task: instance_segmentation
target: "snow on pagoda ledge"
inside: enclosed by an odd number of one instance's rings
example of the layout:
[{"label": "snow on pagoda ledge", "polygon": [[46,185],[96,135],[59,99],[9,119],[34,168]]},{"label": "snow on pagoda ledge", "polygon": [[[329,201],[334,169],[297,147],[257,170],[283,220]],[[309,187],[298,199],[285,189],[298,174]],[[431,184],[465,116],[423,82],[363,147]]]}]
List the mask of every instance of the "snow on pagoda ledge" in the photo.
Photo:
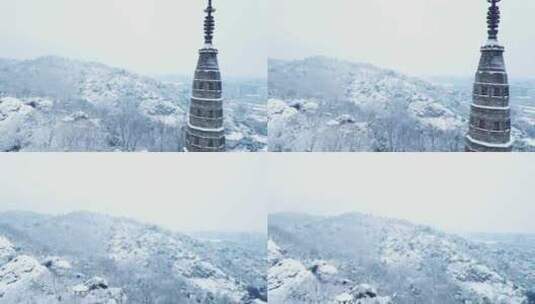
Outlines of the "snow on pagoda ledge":
[{"label": "snow on pagoda ledge", "polygon": [[486,48],[492,48],[494,47],[499,48],[503,48],[503,47],[499,42],[498,40],[494,39],[488,39],[484,45],[481,47]]},{"label": "snow on pagoda ledge", "polygon": [[188,122],[188,127],[192,129],[199,130],[197,131],[210,132],[222,132],[224,131],[224,127],[218,128],[206,128],[195,126]]},{"label": "snow on pagoda ledge", "polygon": [[511,137],[510,141],[506,143],[501,144],[497,143],[490,143],[481,141],[474,139],[469,135],[467,135],[466,138],[473,143],[481,145],[486,147],[495,148],[509,148],[513,145],[514,141],[515,140]]},{"label": "snow on pagoda ledge", "polygon": [[203,49],[209,49],[216,50],[215,46],[212,44],[204,44],[202,48]]}]

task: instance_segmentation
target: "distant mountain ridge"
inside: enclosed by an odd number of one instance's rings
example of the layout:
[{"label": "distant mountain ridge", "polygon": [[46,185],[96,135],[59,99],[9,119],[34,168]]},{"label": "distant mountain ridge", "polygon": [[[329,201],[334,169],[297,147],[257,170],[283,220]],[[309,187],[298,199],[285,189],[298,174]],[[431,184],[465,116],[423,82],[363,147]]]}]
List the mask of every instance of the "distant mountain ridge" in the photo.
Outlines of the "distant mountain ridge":
[{"label": "distant mountain ridge", "polygon": [[162,82],[121,69],[112,67],[96,62],[87,62],[55,56],[49,56],[28,60],[22,60],[0,59],[0,91],[22,97],[31,95],[63,100],[79,98],[91,103],[112,103],[127,98],[138,98],[144,100],[155,98],[173,101],[184,107],[188,102],[180,94],[180,85],[176,83]]}]

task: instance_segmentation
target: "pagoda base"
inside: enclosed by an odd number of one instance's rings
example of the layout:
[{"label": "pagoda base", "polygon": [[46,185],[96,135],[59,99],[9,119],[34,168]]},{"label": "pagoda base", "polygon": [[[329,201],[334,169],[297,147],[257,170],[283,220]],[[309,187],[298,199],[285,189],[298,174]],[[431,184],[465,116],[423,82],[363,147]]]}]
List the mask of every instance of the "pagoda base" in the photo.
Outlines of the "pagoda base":
[{"label": "pagoda base", "polygon": [[465,151],[468,152],[512,152],[513,146],[513,141],[511,140],[510,142],[502,144],[498,143],[489,143],[476,140],[467,135],[465,139]]}]

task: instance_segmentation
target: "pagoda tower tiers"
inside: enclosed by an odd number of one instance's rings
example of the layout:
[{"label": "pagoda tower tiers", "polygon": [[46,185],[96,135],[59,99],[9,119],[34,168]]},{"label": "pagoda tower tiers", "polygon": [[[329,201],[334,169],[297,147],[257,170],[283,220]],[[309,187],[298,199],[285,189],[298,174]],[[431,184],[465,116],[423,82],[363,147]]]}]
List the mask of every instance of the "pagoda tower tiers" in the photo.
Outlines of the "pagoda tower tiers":
[{"label": "pagoda tower tiers", "polygon": [[193,82],[192,94],[188,117],[188,123],[186,133],[186,150],[190,152],[225,152],[225,139],[223,123],[223,111],[222,82],[217,57],[218,51],[213,45],[213,36],[215,25],[213,14],[215,10],[212,6],[212,0],[209,0],[204,23],[205,38],[205,44],[199,51],[199,58]]},{"label": "pagoda tower tiers", "polygon": [[508,152],[512,151],[511,125],[511,114],[509,102],[509,93],[508,76],[506,72],[504,58],[504,47],[499,44],[498,39],[498,27],[500,20],[500,12],[497,4],[502,0],[487,0],[490,4],[487,18],[488,26],[488,41],[481,47],[481,57],[475,79],[473,94],[473,100],[471,107],[469,129],[466,139],[466,146],[465,148],[467,152]]}]

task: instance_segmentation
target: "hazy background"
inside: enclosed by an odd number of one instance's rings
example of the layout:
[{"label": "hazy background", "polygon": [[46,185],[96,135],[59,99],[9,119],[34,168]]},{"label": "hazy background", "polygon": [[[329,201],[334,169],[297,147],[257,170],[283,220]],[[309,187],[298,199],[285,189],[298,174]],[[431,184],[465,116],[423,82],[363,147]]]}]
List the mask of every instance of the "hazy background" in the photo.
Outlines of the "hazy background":
[{"label": "hazy background", "polygon": [[[0,57],[27,59],[47,55],[57,55],[77,59],[96,61],[146,74],[191,74],[194,70],[197,58],[197,51],[203,44],[203,21],[207,0],[46,0],[17,0],[15,1],[0,1]],[[264,77],[266,73],[266,60],[267,0],[213,0],[216,8],[216,30],[214,43],[220,50],[220,64],[223,73],[228,76]]]},{"label": "hazy background", "polygon": [[130,218],[163,226],[178,231],[265,232],[267,223],[263,165],[260,157],[252,153],[238,155],[224,154],[214,157],[190,154],[185,155],[167,154],[154,155],[142,154],[131,155],[121,154],[24,154],[0,156],[0,212],[10,210],[21,210],[52,214],[60,214],[83,210]]},{"label": "hazy background", "polygon": [[533,218],[535,211],[535,182],[533,175],[535,164],[533,156],[516,154],[504,156],[495,154],[416,154],[308,154],[274,155],[270,158],[267,185],[270,203],[269,208],[270,213],[285,212],[295,212],[322,215],[336,215],[349,212],[369,213],[374,215],[405,219],[415,223],[430,225],[453,232],[514,232],[535,233],[535,222]]},{"label": "hazy background", "polygon": [[205,155],[145,154],[6,154],[0,156],[0,212],[10,210],[23,210],[54,214],[84,210],[137,219],[181,231],[266,231],[266,212],[297,212],[324,215],[335,215],[348,212],[359,212],[404,219],[456,232],[535,232],[534,213],[535,182],[533,178],[535,163],[529,154],[498,155],[494,154],[419,154],[243,154],[237,155],[225,154],[209,157]]},{"label": "hazy background", "polygon": [[[270,27],[269,36],[269,57],[281,59],[297,59],[309,56],[323,55],[373,64],[398,70],[412,75],[423,76],[445,75],[452,76],[473,76],[479,59],[479,49],[487,37],[486,13],[488,5],[487,0],[419,0],[403,1],[381,0],[270,0],[269,13]],[[509,72],[513,78],[524,77],[535,77],[535,22],[532,15],[535,10],[535,1],[505,0],[500,3],[502,14],[499,38],[506,48],[506,60]]]}]

